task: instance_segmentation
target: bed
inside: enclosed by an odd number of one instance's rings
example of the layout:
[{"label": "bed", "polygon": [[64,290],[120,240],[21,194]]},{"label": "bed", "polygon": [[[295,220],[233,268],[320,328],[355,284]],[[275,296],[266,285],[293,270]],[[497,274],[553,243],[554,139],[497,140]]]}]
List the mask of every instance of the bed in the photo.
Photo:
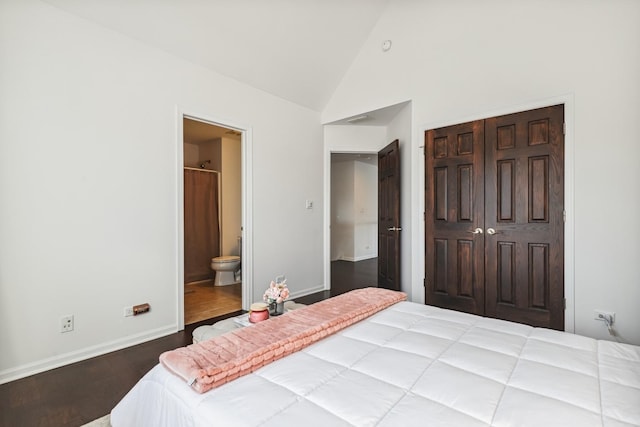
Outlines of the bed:
[{"label": "bed", "polygon": [[408,302],[400,301],[293,353],[204,393],[198,393],[182,378],[159,364],[144,376],[112,411],[111,422],[114,427],[143,426],[426,426],[640,426],[640,347],[595,339]]}]

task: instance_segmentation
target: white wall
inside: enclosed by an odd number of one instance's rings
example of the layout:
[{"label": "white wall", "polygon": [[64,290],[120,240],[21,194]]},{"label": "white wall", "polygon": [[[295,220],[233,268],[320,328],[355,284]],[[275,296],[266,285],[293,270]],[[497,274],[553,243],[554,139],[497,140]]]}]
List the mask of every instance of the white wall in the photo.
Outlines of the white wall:
[{"label": "white wall", "polygon": [[377,165],[353,159],[338,160],[334,159],[331,164],[331,260],[359,261],[377,257],[377,184],[378,180],[377,171]]},{"label": "white wall", "polygon": [[221,154],[222,154],[222,203],[221,239],[222,255],[240,255],[240,251],[238,237],[242,237],[242,199],[241,148],[241,144],[239,140],[230,138],[221,138],[222,146]]},{"label": "white wall", "polygon": [[[178,267],[177,247],[178,177],[182,172],[177,160],[183,148],[177,133],[177,108],[246,125],[252,132],[253,185],[254,299],[258,300],[271,279],[284,272],[294,294],[323,288],[322,241],[322,131],[319,114],[241,84],[35,0],[0,2],[0,303],[0,382],[173,332],[177,329]],[[123,318],[123,307],[144,302],[151,303],[151,312],[142,316]],[[59,334],[59,317],[74,314],[75,331]],[[305,210],[305,199],[315,200],[315,210]]]},{"label": "white wall", "polygon": [[[567,233],[574,247],[575,291],[574,295],[575,333],[610,339],[602,322],[593,321],[594,308],[616,312],[616,326],[620,340],[640,344],[640,262],[640,228],[636,226],[640,211],[640,170],[637,166],[640,150],[636,135],[640,133],[640,30],[640,2],[633,0],[579,0],[513,2],[505,0],[463,1],[391,2],[323,113],[324,123],[409,99],[413,104],[412,143],[414,156],[423,141],[422,131],[432,123],[453,123],[497,111],[517,110],[522,105],[563,96],[574,101],[566,121],[572,125],[567,136],[574,148],[566,162],[573,168],[572,199],[566,207],[569,220],[575,229]],[[411,184],[412,197],[421,197],[420,176],[423,171],[423,161],[414,159]],[[391,50],[385,53],[379,48],[385,38],[394,41]]]},{"label": "white wall", "polygon": [[354,245],[353,260],[358,261],[377,257],[378,239],[378,202],[377,198],[378,194],[378,171],[377,162],[374,164],[356,160],[354,163],[354,182],[353,189],[354,211]]},{"label": "white wall", "polygon": [[331,167],[331,260],[343,260],[353,258],[354,248],[354,196],[353,192],[354,184],[354,162],[350,161],[343,161],[339,162],[332,162]]},{"label": "white wall", "polygon": [[199,164],[200,158],[200,148],[198,144],[188,143],[184,142],[184,165],[189,167],[193,167],[197,168]]},{"label": "white wall", "polygon": [[[221,172],[223,168],[222,155],[222,138],[213,138],[213,139],[206,141],[197,144],[198,148],[198,157],[193,167],[200,168],[200,164],[204,164],[204,168]],[[186,157],[184,160],[185,165],[188,165]],[[187,143],[185,143],[185,154],[186,152]],[[212,163],[203,163],[208,160]]]}]

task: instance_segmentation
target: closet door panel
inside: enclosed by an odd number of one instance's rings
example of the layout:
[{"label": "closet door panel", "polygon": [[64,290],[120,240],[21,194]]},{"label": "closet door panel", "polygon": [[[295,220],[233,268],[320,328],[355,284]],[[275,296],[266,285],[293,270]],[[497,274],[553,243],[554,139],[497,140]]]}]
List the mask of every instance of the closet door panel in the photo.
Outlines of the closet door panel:
[{"label": "closet door panel", "polygon": [[484,234],[473,231],[484,226],[484,125],[482,120],[428,131],[425,136],[425,239],[426,303],[478,314],[484,313],[484,259]]},{"label": "closet door panel", "polygon": [[564,328],[564,260],[563,241],[564,165],[563,106],[556,106],[487,119],[485,125],[486,156],[485,161],[486,186],[485,209],[486,229],[494,229],[496,234],[486,234],[485,280],[486,286],[486,315],[533,325],[560,329]]}]

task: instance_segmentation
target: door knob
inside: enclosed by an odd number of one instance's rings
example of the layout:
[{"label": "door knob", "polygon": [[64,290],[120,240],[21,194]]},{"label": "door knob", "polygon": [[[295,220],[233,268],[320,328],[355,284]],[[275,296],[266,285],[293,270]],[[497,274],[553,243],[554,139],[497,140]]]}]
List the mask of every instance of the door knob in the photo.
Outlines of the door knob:
[{"label": "door knob", "polygon": [[496,230],[492,228],[488,228],[487,230],[487,234],[492,235],[496,234],[497,232]]},{"label": "door knob", "polygon": [[401,231],[401,227],[390,227],[386,229],[388,230],[386,231]]},{"label": "door knob", "polygon": [[479,227],[474,230],[472,231],[469,230],[468,232],[474,234],[481,234],[483,233],[483,229]]}]

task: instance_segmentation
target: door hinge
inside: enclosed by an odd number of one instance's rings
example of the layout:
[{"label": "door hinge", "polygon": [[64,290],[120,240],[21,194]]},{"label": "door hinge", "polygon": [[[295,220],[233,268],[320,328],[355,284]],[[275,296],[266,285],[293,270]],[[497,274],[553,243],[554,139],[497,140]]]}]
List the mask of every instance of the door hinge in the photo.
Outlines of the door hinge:
[{"label": "door hinge", "polygon": [[427,288],[426,287],[426,278],[423,278],[423,287]]},{"label": "door hinge", "polygon": [[566,298],[563,299],[564,304],[564,308],[566,311],[567,305]]},{"label": "door hinge", "polygon": [[566,223],[566,210],[563,210],[563,222]]},{"label": "door hinge", "polygon": [[563,122],[563,135],[566,135],[566,122]]}]

